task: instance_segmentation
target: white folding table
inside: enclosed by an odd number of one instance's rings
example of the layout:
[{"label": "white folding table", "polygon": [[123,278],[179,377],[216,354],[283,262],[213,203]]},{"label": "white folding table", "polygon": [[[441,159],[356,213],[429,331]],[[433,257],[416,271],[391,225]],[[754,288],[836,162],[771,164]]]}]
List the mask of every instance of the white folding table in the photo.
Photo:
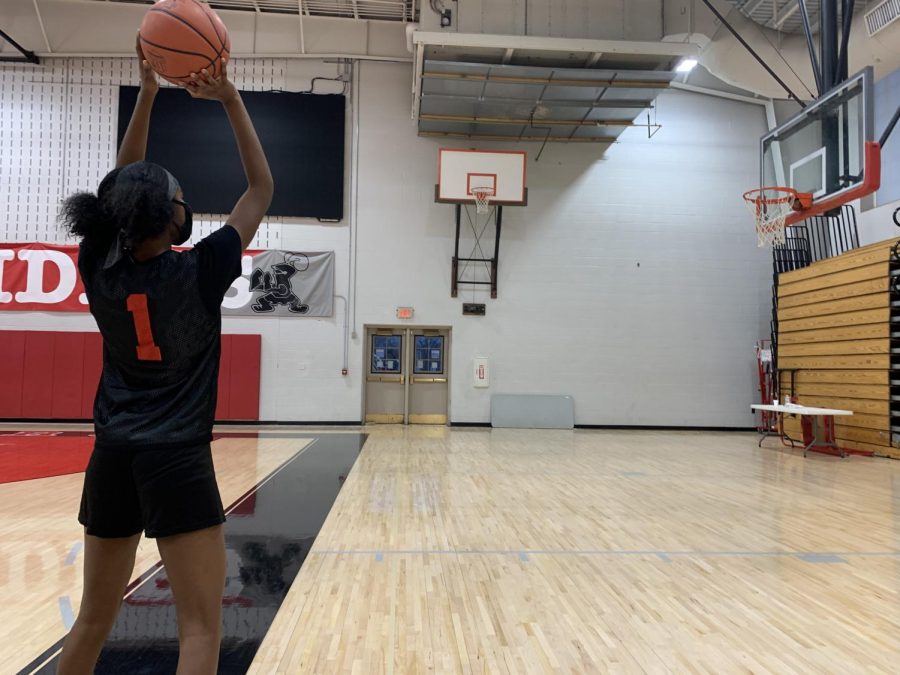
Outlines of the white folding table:
[{"label": "white folding table", "polygon": [[[846,451],[837,445],[835,438],[834,416],[851,416],[854,412],[847,410],[821,408],[790,404],[786,405],[762,404],[754,404],[750,407],[756,411],[765,411],[803,416],[807,415],[812,417],[812,441],[804,447],[804,458],[809,450],[826,449],[830,448],[838,450],[842,458],[847,456]],[[759,444],[761,446],[762,441],[771,434],[764,432]],[[819,418],[822,418],[823,424],[819,426]]]}]

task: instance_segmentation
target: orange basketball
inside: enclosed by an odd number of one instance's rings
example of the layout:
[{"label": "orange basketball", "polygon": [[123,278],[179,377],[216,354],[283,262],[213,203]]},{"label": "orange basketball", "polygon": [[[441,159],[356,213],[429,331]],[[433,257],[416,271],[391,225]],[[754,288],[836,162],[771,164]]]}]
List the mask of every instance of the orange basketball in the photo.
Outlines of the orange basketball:
[{"label": "orange basketball", "polygon": [[140,37],[143,53],[153,69],[163,78],[175,84],[190,82],[190,73],[199,73],[204,67],[214,76],[220,75],[222,58],[229,58],[230,40],[225,26],[216,13],[206,4],[197,0],[159,0],[147,12],[140,26]]}]

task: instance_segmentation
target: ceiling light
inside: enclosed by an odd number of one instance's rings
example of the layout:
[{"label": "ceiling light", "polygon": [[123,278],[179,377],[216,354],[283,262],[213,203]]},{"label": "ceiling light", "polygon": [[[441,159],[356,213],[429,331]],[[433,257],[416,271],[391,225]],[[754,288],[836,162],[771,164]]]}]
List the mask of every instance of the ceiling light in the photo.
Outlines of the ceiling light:
[{"label": "ceiling light", "polygon": [[698,60],[694,58],[683,58],[678,64],[675,69],[675,72],[684,73],[690,72],[698,64]]}]

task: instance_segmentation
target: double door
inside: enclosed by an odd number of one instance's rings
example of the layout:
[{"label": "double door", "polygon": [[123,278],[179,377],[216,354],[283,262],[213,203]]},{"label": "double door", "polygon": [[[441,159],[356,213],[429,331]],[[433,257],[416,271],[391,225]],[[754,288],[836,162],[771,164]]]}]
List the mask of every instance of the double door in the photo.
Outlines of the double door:
[{"label": "double door", "polygon": [[446,424],[448,419],[449,387],[449,328],[372,327],[367,329],[367,369],[365,399],[365,419],[367,423],[415,424]]}]

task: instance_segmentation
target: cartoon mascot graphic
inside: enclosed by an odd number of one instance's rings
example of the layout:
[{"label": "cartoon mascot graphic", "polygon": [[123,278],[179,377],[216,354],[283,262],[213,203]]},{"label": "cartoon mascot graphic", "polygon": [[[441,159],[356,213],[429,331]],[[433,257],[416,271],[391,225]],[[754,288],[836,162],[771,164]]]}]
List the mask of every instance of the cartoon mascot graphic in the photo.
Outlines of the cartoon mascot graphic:
[{"label": "cartoon mascot graphic", "polygon": [[250,291],[263,292],[251,306],[252,311],[262,313],[275,311],[276,306],[287,306],[289,312],[300,314],[306,314],[311,308],[293,293],[291,278],[295,275],[308,269],[310,261],[306,255],[299,253],[286,253],[284,262],[272,264],[266,272],[259,268],[254,268],[251,277]]}]

